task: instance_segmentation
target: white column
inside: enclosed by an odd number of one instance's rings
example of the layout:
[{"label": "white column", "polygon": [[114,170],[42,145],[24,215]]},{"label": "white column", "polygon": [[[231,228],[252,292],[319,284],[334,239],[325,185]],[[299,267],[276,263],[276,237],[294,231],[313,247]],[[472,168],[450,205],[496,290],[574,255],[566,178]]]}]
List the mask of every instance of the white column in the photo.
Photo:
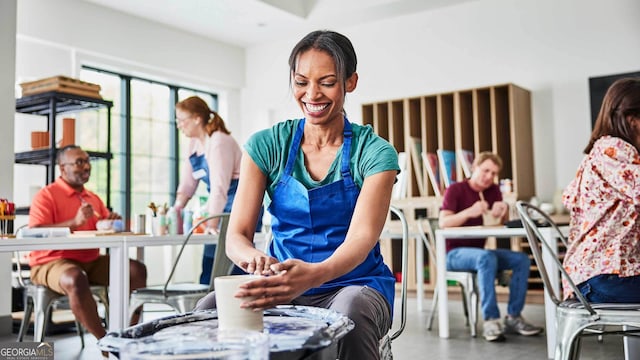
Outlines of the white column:
[{"label": "white column", "polygon": [[[1,0],[0,5],[0,126],[3,130],[0,134],[0,166],[2,173],[0,180],[0,198],[13,199],[14,125],[15,93],[14,95],[16,46],[16,30],[17,0]],[[11,285],[11,269],[7,266],[1,266],[0,271],[0,288],[4,290],[0,292],[0,335],[7,335],[11,333],[11,294],[9,290]],[[9,264],[11,259],[11,253],[0,253],[0,264]]]}]

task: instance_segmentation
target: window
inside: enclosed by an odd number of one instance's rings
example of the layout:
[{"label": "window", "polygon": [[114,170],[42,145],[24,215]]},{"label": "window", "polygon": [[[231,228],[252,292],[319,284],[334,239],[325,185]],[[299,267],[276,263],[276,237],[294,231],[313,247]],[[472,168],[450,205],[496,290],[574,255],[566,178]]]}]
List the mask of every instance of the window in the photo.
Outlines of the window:
[{"label": "window", "polygon": [[[175,193],[179,179],[179,169],[182,164],[188,141],[177,129],[175,122],[175,103],[190,96],[196,95],[204,99],[212,109],[217,110],[218,106],[216,94],[151,80],[126,75],[90,67],[83,67],[80,74],[81,80],[99,84],[103,98],[113,101],[110,140],[107,133],[95,129],[106,129],[106,114],[81,114],[87,117],[94,116],[96,120],[86,119],[76,122],[76,131],[77,143],[88,150],[104,151],[109,143],[113,158],[111,162],[111,207],[126,219],[131,219],[134,214],[144,213],[150,202],[171,205],[175,199]],[[103,198],[106,198],[107,161],[93,161],[91,180],[87,186]],[[206,196],[206,189],[202,184],[194,196],[195,200],[200,196]],[[190,205],[197,206],[197,202]]]}]

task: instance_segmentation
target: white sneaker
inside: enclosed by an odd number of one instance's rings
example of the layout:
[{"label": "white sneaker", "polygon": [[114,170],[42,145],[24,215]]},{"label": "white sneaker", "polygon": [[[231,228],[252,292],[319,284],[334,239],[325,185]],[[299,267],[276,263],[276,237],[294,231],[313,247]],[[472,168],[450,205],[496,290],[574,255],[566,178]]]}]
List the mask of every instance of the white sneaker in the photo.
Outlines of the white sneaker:
[{"label": "white sneaker", "polygon": [[530,336],[540,334],[544,329],[526,322],[521,316],[515,317],[506,316],[504,320],[504,324],[505,332],[510,333],[518,334],[526,336]]},{"label": "white sneaker", "polygon": [[490,319],[484,321],[483,328],[483,336],[486,340],[491,342],[500,341],[504,341],[505,339],[503,330],[502,325],[502,321],[499,319]]}]

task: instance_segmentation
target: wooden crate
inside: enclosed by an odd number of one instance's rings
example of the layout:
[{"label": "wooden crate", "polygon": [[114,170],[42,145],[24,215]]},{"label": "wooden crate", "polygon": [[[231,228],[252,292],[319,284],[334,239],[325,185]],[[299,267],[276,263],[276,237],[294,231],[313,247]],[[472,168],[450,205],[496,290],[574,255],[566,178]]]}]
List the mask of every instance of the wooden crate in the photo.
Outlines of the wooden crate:
[{"label": "wooden crate", "polygon": [[90,83],[64,76],[57,76],[20,84],[22,91],[22,96],[28,96],[51,91],[55,91],[82,96],[101,99],[100,91],[101,89],[100,85]]}]

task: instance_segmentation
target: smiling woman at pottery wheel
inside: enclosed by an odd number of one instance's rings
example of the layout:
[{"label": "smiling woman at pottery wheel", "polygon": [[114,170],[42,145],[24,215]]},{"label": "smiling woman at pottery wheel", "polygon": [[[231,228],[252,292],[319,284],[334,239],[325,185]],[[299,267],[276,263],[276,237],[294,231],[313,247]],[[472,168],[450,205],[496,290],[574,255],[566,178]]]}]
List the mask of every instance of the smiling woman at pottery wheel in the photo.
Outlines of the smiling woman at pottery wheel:
[{"label": "smiling woman at pottery wheel", "polygon": [[[379,237],[387,217],[393,184],[399,170],[397,152],[388,142],[375,134],[371,127],[354,124],[349,121],[344,110],[345,95],[355,90],[358,81],[356,53],[349,39],[333,31],[314,31],[297,43],[290,54],[289,61],[292,92],[305,118],[285,121],[252,135],[245,146],[240,173],[240,178],[227,235],[227,255],[239,266],[249,273],[269,275],[242,285],[237,297],[253,296],[258,298],[243,303],[244,307],[259,310],[289,303],[327,308],[346,315],[355,322],[355,328],[340,341],[338,358],[343,359],[379,359],[378,341],[390,330],[395,281],[391,272],[383,262],[379,246]],[[267,253],[253,247],[255,221],[266,192],[270,201],[268,209],[272,216],[273,239]],[[198,309],[215,308],[215,298],[211,293],[198,305]]]}]

